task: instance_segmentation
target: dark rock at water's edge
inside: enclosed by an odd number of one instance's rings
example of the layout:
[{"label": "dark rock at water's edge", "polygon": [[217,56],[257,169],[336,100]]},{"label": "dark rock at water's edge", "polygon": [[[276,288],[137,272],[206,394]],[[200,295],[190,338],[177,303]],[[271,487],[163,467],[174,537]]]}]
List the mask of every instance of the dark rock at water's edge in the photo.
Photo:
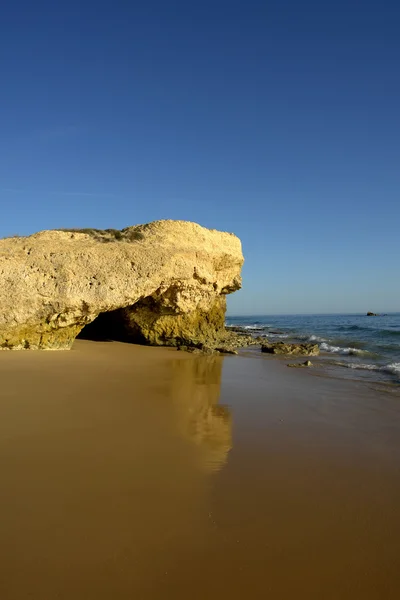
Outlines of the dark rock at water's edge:
[{"label": "dark rock at water's edge", "polygon": [[317,344],[306,344],[289,343],[277,342],[273,343],[269,342],[270,343],[264,343],[261,347],[261,351],[265,353],[273,354],[278,355],[289,355],[310,356],[314,356],[319,355],[320,350]]},{"label": "dark rock at water's edge", "polygon": [[236,333],[240,335],[244,335],[246,336],[257,333],[263,332],[265,331],[263,327],[257,328],[255,327],[250,329],[250,330],[245,327],[241,326],[237,326],[230,325],[226,326],[226,331]]},{"label": "dark rock at water's edge", "polygon": [[238,352],[234,347],[230,346],[220,346],[222,347],[217,347],[215,350],[220,353],[223,354],[228,354],[237,355],[238,353]]},{"label": "dark rock at water's edge", "polygon": [[227,331],[238,333],[244,335],[248,333],[246,329],[244,327],[240,326],[233,326],[229,325],[225,327]]},{"label": "dark rock at water's edge", "polygon": [[306,362],[298,363],[291,363],[287,364],[288,367],[297,368],[301,368],[308,367],[312,366],[312,362],[309,360],[304,361]]},{"label": "dark rock at water's edge", "polygon": [[223,354],[238,355],[238,349],[253,346],[258,346],[266,342],[265,338],[256,337],[256,338],[248,334],[241,334],[228,329],[213,338],[209,338],[206,342],[199,342],[195,340],[187,342],[183,344],[177,344],[177,350],[184,351],[196,354]]},{"label": "dark rock at water's edge", "polygon": [[366,316],[379,316],[377,313],[369,312],[368,311]]}]

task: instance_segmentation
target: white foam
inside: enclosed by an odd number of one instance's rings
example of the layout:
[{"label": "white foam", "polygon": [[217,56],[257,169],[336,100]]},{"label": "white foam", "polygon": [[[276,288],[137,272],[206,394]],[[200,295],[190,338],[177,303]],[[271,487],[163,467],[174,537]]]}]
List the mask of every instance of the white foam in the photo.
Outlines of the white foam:
[{"label": "white foam", "polygon": [[325,339],[315,335],[311,335],[308,339],[308,341],[313,342],[323,342],[327,341]]},{"label": "white foam", "polygon": [[292,338],[293,337],[299,340],[307,342],[311,342],[315,343],[326,342],[326,339],[318,336],[314,334],[311,335],[307,334],[293,334]]},{"label": "white foam", "polygon": [[353,369],[368,370],[380,370],[380,367],[376,365],[370,364],[364,364],[346,363],[336,363],[342,366]]},{"label": "white foam", "polygon": [[373,364],[353,363],[336,363],[337,365],[353,369],[360,370],[364,370],[379,371],[383,372],[400,377],[400,363],[392,363],[387,365],[381,366]]},{"label": "white foam", "polygon": [[267,332],[266,335],[269,338],[276,338],[285,339],[289,337],[289,335],[287,334],[276,334]]},{"label": "white foam", "polygon": [[334,346],[329,344],[323,341],[320,345],[320,349],[323,351],[327,352],[340,354],[345,355],[354,355],[365,354],[365,351],[356,348],[348,347],[344,347]]},{"label": "white foam", "polygon": [[230,328],[239,328],[242,330],[260,330],[264,329],[264,326],[258,325],[246,325],[226,324],[225,327]]},{"label": "white foam", "polygon": [[400,376],[400,363],[392,363],[388,365],[387,365],[381,369],[389,373],[399,376]]}]

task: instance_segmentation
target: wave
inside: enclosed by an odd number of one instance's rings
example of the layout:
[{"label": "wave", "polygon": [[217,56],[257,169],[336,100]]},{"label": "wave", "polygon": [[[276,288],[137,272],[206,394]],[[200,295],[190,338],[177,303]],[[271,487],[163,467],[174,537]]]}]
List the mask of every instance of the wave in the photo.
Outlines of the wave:
[{"label": "wave", "polygon": [[380,328],[364,326],[356,325],[352,325],[348,326],[338,326],[336,331],[350,332],[355,331],[359,331],[368,332],[376,336],[387,336],[391,337],[392,336],[396,337],[400,336],[400,330],[391,328]]},{"label": "wave", "polygon": [[338,365],[349,368],[359,370],[373,370],[375,371],[380,370],[380,366],[372,364],[368,364],[342,363],[337,363]]},{"label": "wave", "polygon": [[400,378],[400,363],[392,363],[382,366],[374,364],[352,363],[334,363],[340,366],[357,370],[365,370],[378,371],[394,375]]},{"label": "wave", "polygon": [[239,327],[244,330],[255,331],[263,331],[267,329],[271,325],[264,325],[255,324],[251,325],[240,325],[236,326]]},{"label": "wave", "polygon": [[331,346],[347,347],[350,346],[356,349],[360,349],[362,350],[368,345],[368,341],[364,340],[355,339],[340,337],[332,337],[327,340]]},{"label": "wave", "polygon": [[397,338],[400,337],[400,330],[380,329],[382,330],[376,330],[376,333],[383,336],[384,337],[393,337]]},{"label": "wave", "polygon": [[322,343],[326,342],[326,339],[315,335],[312,335],[307,338],[309,342],[322,342]]},{"label": "wave", "polygon": [[245,331],[248,330],[252,331],[250,330],[260,331],[265,329],[265,327],[257,325],[245,325],[229,324],[225,324],[225,327],[232,329],[236,329]]},{"label": "wave", "polygon": [[400,350],[400,345],[396,343],[381,343],[373,342],[373,346],[380,350],[392,352],[399,352]]},{"label": "wave", "polygon": [[326,338],[321,337],[314,334],[295,334],[292,336],[298,340],[300,340],[306,342],[312,342],[316,343],[325,342],[327,341]]},{"label": "wave", "polygon": [[337,326],[337,330],[340,331],[355,331],[364,330],[371,331],[375,331],[373,328],[369,327],[362,326],[356,325],[340,325],[342,326]]},{"label": "wave", "polygon": [[391,363],[385,367],[386,372],[396,376],[400,381],[400,363]]},{"label": "wave", "polygon": [[400,363],[392,363],[388,365],[387,365],[384,367],[385,371],[389,373],[398,376],[400,379]]},{"label": "wave", "polygon": [[355,355],[366,354],[367,352],[363,350],[357,348],[351,347],[343,347],[331,345],[323,341],[320,345],[320,350],[331,353],[335,353],[345,355]]},{"label": "wave", "polygon": [[289,334],[272,333],[268,332],[266,334],[268,338],[279,339],[285,339],[289,337]]}]

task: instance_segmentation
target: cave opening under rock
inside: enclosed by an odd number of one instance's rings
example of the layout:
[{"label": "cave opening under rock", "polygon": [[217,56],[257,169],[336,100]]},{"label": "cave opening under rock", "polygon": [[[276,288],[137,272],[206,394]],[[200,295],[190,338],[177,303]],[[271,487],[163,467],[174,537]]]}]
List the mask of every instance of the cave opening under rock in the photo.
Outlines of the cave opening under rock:
[{"label": "cave opening under rock", "polygon": [[76,339],[81,339],[93,341],[118,341],[130,343],[147,344],[146,340],[139,330],[131,326],[128,331],[124,310],[122,309],[117,309],[112,311],[101,313],[90,323],[83,327]]},{"label": "cave opening under rock", "polygon": [[175,312],[171,307],[163,305],[151,297],[141,298],[133,305],[106,312],[101,313],[90,323],[83,328],[77,338],[96,341],[119,341],[144,345],[167,346],[191,346],[199,348],[215,343],[225,332],[225,317],[226,301],[225,296],[218,296],[210,307],[200,308],[187,312]]}]

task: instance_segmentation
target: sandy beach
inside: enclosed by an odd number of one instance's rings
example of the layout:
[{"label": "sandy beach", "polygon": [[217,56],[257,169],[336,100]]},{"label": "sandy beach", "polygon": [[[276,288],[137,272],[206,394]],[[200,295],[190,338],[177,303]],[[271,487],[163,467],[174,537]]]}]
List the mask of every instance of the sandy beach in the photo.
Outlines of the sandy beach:
[{"label": "sandy beach", "polygon": [[400,2],[165,2],[3,2],[1,6],[0,271],[0,600],[400,600],[400,221],[399,120]]},{"label": "sandy beach", "polygon": [[2,479],[0,494],[0,597],[5,600],[179,599],[263,598],[284,599],[397,599],[400,594],[400,396],[396,389],[380,390],[364,383],[315,376],[307,370],[288,369],[283,361],[258,357],[195,356],[170,349],[77,340],[70,352],[0,352],[0,455]]}]

